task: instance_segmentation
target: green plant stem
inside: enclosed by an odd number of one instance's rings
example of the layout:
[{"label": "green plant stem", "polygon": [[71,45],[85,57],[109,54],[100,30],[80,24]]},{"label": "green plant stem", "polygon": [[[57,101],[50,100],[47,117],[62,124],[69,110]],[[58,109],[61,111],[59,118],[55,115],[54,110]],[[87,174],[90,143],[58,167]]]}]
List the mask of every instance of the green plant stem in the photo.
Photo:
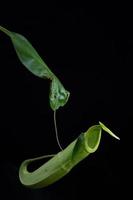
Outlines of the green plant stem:
[{"label": "green plant stem", "polygon": [[54,126],[55,130],[56,138],[57,143],[60,149],[63,150],[63,149],[60,143],[58,135],[58,132],[56,118],[56,111],[54,111]]}]

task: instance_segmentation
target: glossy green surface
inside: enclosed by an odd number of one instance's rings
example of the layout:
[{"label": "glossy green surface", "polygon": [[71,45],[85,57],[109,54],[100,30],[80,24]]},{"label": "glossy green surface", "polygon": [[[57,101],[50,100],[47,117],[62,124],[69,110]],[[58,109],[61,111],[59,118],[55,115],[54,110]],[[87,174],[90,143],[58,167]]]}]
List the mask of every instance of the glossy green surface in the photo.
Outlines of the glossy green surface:
[{"label": "glossy green surface", "polygon": [[0,30],[10,37],[10,38],[12,42],[19,59],[24,66],[32,73],[37,76],[41,78],[48,79],[51,81],[49,98],[50,102],[50,105],[53,111],[57,110],[60,106],[64,106],[67,102],[70,94],[64,87],[57,77],[55,75],[49,68],[39,55],[37,52],[30,43],[25,37],[17,33],[12,32],[8,30],[1,26],[0,25]]}]

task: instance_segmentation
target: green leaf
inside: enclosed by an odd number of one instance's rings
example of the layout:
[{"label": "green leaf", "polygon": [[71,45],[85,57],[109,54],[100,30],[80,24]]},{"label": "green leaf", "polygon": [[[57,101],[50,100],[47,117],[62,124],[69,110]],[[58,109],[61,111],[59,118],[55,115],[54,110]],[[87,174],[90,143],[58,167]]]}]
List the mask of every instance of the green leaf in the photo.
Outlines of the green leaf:
[{"label": "green leaf", "polygon": [[49,99],[51,108],[55,111],[56,110],[61,106],[64,106],[68,100],[70,93],[66,90],[65,89],[59,80],[42,59],[37,52],[30,43],[25,37],[17,33],[12,32],[8,30],[1,26],[0,25],[0,30],[4,32],[5,34],[9,36],[12,42],[18,57],[22,64],[32,73],[37,76],[41,78],[46,78],[50,80],[51,80],[51,84],[50,91]]}]

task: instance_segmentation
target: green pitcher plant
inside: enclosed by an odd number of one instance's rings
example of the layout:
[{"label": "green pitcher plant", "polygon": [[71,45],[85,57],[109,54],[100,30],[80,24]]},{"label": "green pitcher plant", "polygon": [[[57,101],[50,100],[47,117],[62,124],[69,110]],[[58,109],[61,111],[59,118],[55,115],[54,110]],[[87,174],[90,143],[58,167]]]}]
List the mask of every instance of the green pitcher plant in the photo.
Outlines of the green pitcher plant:
[{"label": "green pitcher plant", "polygon": [[[56,112],[59,108],[64,106],[67,102],[70,96],[70,92],[66,90],[61,82],[55,74],[51,70],[39,55],[31,44],[25,37],[18,33],[12,32],[1,26],[0,25],[0,30],[8,36],[11,40],[17,55],[21,63],[32,73],[36,76],[44,79],[48,79],[50,81],[50,85],[49,100],[50,106],[54,113],[54,118],[55,130],[57,142],[61,150],[57,154],[47,155],[42,156],[36,158],[28,159],[22,162],[19,169],[19,178],[22,184],[27,187],[34,188],[42,188],[52,184],[63,177],[70,172],[72,168],[89,155],[97,150],[100,143],[102,130],[106,132],[113,137],[119,140],[120,138],[118,137],[109,129],[101,122],[96,125],[90,127],[86,132],[82,133],[72,142],[64,149],[61,146],[58,137],[58,133],[56,123]],[[28,170],[29,164],[38,160],[44,159],[45,158],[51,158],[41,166],[32,172]]]}]

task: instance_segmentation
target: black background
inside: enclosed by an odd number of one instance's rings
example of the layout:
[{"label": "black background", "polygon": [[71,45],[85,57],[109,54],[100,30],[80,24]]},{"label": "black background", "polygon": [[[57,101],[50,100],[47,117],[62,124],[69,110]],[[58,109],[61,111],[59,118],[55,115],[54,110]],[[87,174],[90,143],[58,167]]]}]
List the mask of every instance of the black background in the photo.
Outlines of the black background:
[{"label": "black background", "polygon": [[49,187],[39,190],[30,190],[25,188],[19,183],[18,176],[18,169],[21,162],[25,159],[41,155],[54,153],[59,151],[55,138],[53,122],[53,113],[50,108],[48,100],[49,88],[49,82],[38,78],[31,74],[19,61],[14,50],[10,39],[2,33],[0,33],[0,117],[0,153],[1,161],[0,165],[2,174],[1,181],[0,195],[5,199],[9,197],[13,199],[72,199],[98,197],[106,198],[106,192],[109,196],[116,197],[122,194],[128,182],[125,181],[125,177],[130,178],[130,173],[128,167],[130,163],[127,158],[131,148],[126,149],[126,143],[131,136],[132,110],[132,77],[133,51],[132,24],[128,17],[122,16],[116,16],[108,14],[102,16],[102,13],[90,13],[90,7],[62,7],[55,5],[35,7],[37,5],[22,7],[18,5],[12,9],[0,15],[0,24],[10,30],[24,35],[33,45],[47,64],[59,78],[67,89],[71,92],[69,102],[57,112],[57,118],[60,142],[64,148],[82,132],[87,130],[89,126],[96,124],[100,121],[104,123],[117,135],[122,139],[119,141],[115,140],[105,133],[103,133],[101,143],[97,152],[83,161],[76,167],[64,178]]}]

